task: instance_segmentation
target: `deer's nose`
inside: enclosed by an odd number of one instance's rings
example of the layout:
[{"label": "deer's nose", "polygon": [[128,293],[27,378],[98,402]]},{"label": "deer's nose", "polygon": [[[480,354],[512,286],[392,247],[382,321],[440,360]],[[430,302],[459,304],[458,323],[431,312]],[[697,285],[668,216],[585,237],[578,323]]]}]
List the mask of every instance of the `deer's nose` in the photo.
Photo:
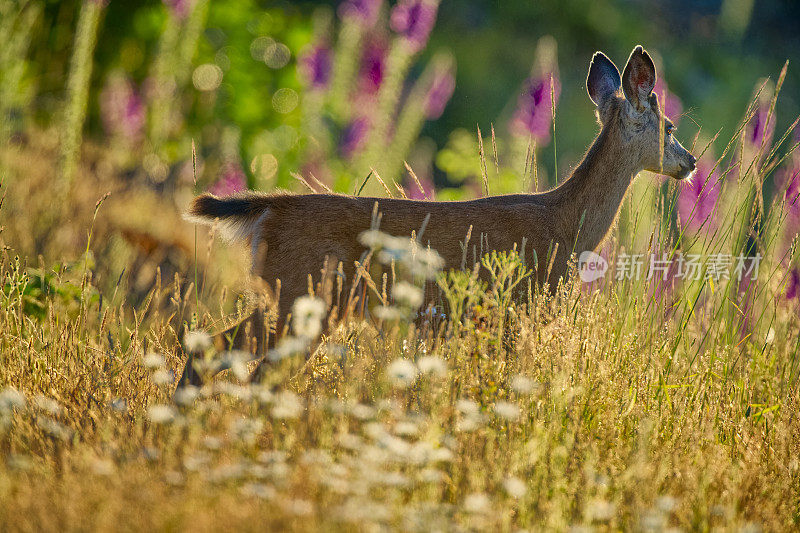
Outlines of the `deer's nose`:
[{"label": "deer's nose", "polygon": [[696,158],[692,155],[690,153],[689,158],[689,165],[691,170],[694,170],[696,167]]}]

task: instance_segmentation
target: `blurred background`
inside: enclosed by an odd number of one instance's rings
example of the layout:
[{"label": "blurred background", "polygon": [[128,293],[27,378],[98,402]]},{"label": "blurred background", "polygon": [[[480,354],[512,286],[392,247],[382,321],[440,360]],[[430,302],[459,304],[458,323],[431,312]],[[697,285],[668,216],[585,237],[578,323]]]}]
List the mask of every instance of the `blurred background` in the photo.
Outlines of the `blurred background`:
[{"label": "blurred background", "polygon": [[110,285],[127,275],[145,291],[157,276],[188,271],[198,255],[194,229],[179,218],[191,196],[207,189],[220,195],[243,189],[341,192],[446,199],[551,188],[568,174],[599,130],[585,88],[585,76],[593,51],[604,50],[622,69],[633,46],[641,43],[655,58],[660,78],[656,89],[684,144],[707,144],[721,128],[720,140],[708,152],[719,156],[760,88],[762,107],[768,108],[781,67],[791,60],[775,114],[756,113],[746,132],[754,142],[785,130],[800,112],[798,71],[792,63],[800,51],[800,3],[788,1],[718,0],[659,2],[652,0],[537,1],[395,0],[299,1],[117,0],[0,0],[0,179],[8,196],[1,217],[16,220],[3,234],[18,252],[50,262],[62,257],[78,257],[87,248],[87,236],[94,232],[95,250],[106,258],[97,273]]}]

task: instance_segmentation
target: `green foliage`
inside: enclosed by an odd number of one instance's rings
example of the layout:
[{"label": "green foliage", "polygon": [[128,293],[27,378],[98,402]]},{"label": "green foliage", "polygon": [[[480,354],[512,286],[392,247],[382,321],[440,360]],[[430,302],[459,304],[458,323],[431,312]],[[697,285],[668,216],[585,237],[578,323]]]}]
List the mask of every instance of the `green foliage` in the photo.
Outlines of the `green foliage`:
[{"label": "green foliage", "polygon": [[64,312],[68,320],[74,320],[77,316],[81,305],[94,305],[98,303],[101,294],[93,287],[88,287],[88,291],[84,291],[84,285],[76,278],[87,268],[94,268],[91,258],[64,265],[58,263],[49,269],[39,268],[23,268],[18,257],[4,273],[2,309],[7,312],[14,308],[19,309],[23,316],[29,317],[41,322],[47,315],[49,307],[55,304],[59,312]]}]

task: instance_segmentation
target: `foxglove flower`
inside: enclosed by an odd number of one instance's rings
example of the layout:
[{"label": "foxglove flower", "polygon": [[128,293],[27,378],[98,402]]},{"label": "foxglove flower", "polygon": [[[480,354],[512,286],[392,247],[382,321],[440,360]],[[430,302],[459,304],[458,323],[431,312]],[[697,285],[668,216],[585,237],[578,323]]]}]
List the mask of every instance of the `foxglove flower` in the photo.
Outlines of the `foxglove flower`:
[{"label": "foxglove flower", "polygon": [[100,96],[101,117],[104,127],[109,134],[119,136],[133,142],[140,139],[143,133],[146,118],[143,101],[132,82],[126,76],[117,74],[110,76]]},{"label": "foxglove flower", "polygon": [[767,120],[769,113],[770,103],[769,99],[765,99],[762,92],[762,96],[759,101],[757,109],[746,126],[745,144],[758,149],[762,143],[769,147],[775,128],[775,113]]},{"label": "foxglove flower", "polygon": [[[511,125],[512,133],[526,137],[530,135],[539,146],[546,145],[550,140],[553,116],[553,106],[557,104],[560,93],[560,84],[556,74],[549,73],[540,77],[532,77],[528,79],[518,99],[516,110],[512,118]],[[555,101],[551,97],[551,78],[553,86],[552,95]]]},{"label": "foxglove flower", "polygon": [[720,192],[720,186],[716,169],[712,172],[715,162],[712,157],[702,157],[697,163],[697,170],[689,183],[685,183],[679,194],[677,202],[678,215],[682,225],[692,230],[697,230],[702,226],[707,229],[715,225],[716,207]]},{"label": "foxglove flower", "polygon": [[430,119],[438,119],[442,114],[455,89],[455,77],[453,72],[452,63],[448,62],[447,64],[439,66],[434,73],[433,81],[426,95],[424,107],[426,117]]},{"label": "foxglove flower", "polygon": [[[786,213],[784,241],[785,251],[788,250],[790,244],[800,231],[800,153],[795,151],[790,160],[777,171],[775,175],[775,183],[778,193],[783,192],[783,200],[785,204]],[[795,134],[794,143],[800,142],[800,129]]]},{"label": "foxglove flower", "polygon": [[241,167],[235,163],[226,163],[223,168],[222,176],[208,191],[217,196],[226,196],[245,189],[246,187],[246,177]]},{"label": "foxglove flower", "polygon": [[786,169],[785,168],[778,178],[781,182],[781,189],[785,188],[784,194],[786,207],[788,212],[787,223],[787,231],[792,235],[800,231],[800,161],[796,161]]},{"label": "foxglove flower", "polygon": [[361,92],[370,95],[377,93],[385,77],[386,59],[386,47],[381,41],[373,40],[366,45],[360,68],[359,79],[359,88]]},{"label": "foxglove flower", "polygon": [[789,277],[786,290],[785,297],[789,300],[793,300],[795,299],[800,300],[800,268],[795,267],[789,273]]},{"label": "foxglove flower", "polygon": [[435,23],[438,7],[438,0],[400,0],[391,11],[390,27],[401,36],[406,44],[412,52],[417,52],[424,48],[428,40],[431,31]]},{"label": "foxglove flower", "polygon": [[665,115],[671,119],[673,123],[677,125],[679,123],[681,114],[683,109],[681,100],[674,94],[669,91],[666,83],[662,78],[658,78],[653,91],[659,98]]},{"label": "foxglove flower", "polygon": [[301,75],[313,89],[321,89],[327,87],[331,77],[332,63],[332,54],[329,47],[322,44],[318,44],[313,46],[300,56],[299,61],[299,68]]},{"label": "foxglove flower", "polygon": [[182,19],[186,18],[191,10],[192,4],[192,0],[163,0],[163,2],[177,18]]},{"label": "foxglove flower", "polygon": [[419,186],[413,181],[406,183],[406,187],[407,194],[410,199],[420,200],[431,199],[435,198],[435,187],[432,181],[428,178],[420,176],[418,178],[423,190],[420,190]]},{"label": "foxglove flower", "polygon": [[347,0],[338,7],[338,14],[341,19],[346,20],[353,20],[358,22],[367,27],[373,26],[376,21],[383,2],[382,0]]},{"label": "foxglove flower", "polygon": [[362,117],[354,120],[347,125],[342,132],[339,142],[339,150],[343,158],[349,159],[364,146],[363,145],[369,130],[369,122],[367,118]]}]

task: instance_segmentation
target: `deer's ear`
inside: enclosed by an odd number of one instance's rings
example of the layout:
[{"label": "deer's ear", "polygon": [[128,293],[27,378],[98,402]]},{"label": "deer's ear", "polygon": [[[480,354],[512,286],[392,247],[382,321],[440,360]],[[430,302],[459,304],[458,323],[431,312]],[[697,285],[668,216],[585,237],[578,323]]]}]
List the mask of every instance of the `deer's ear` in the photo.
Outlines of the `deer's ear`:
[{"label": "deer's ear", "polygon": [[588,94],[597,107],[601,107],[604,102],[620,88],[621,82],[619,71],[612,61],[604,54],[598,51],[594,55],[591,62],[586,82]]},{"label": "deer's ear", "polygon": [[633,50],[624,69],[622,79],[622,85],[624,93],[628,101],[637,109],[641,111],[648,105],[648,98],[655,85],[656,79],[656,71],[654,63],[648,53],[639,45]]}]

